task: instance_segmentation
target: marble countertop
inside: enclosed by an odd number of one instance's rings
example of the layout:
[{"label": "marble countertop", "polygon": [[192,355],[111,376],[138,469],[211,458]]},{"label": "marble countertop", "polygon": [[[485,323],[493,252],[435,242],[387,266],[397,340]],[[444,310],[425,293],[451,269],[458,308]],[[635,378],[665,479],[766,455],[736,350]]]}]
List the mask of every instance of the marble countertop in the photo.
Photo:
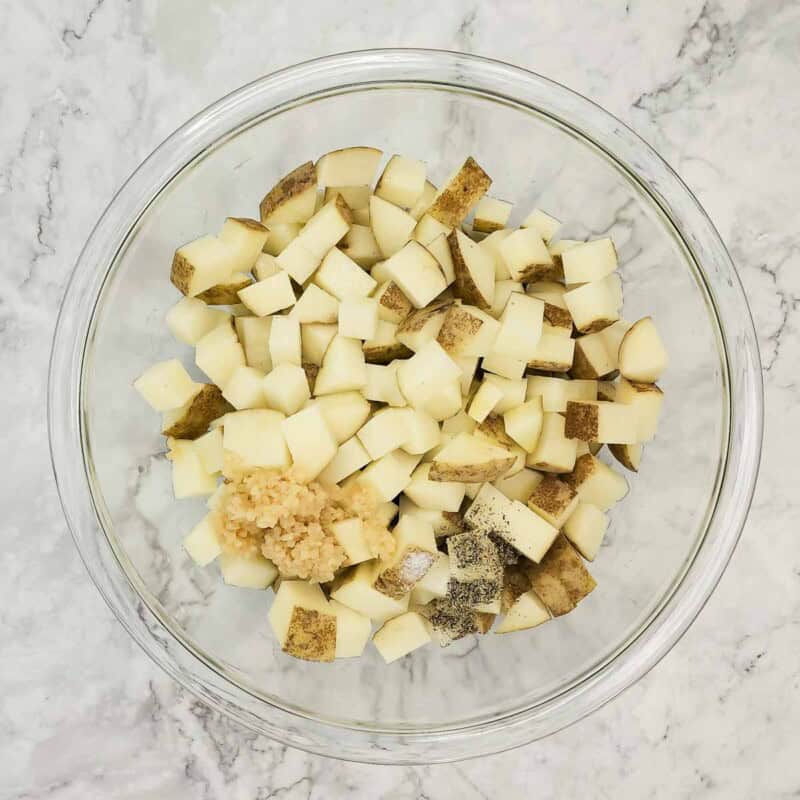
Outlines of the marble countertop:
[{"label": "marble countertop", "polygon": [[[0,798],[136,798],[378,798],[611,797],[789,798],[800,795],[797,729],[800,724],[800,511],[796,454],[800,407],[796,369],[800,355],[800,206],[796,179],[800,162],[800,96],[796,88],[800,39],[800,5],[788,0],[676,0],[672,3],[494,0],[477,3],[432,3],[428,0],[353,0],[349,4],[171,0],[74,0],[69,3],[0,1],[4,24],[0,29],[0,208],[5,258],[0,274],[0,353],[6,377],[0,498],[4,516],[0,605]],[[317,55],[369,46],[418,46],[456,49],[505,59],[552,77],[610,109],[657,148],[696,192],[730,247],[749,296],[759,333],[766,387],[765,448],[759,488],[742,541],[720,586],[689,633],[647,677],[595,715],[547,740],[503,755],[447,766],[395,769],[340,763],[289,750],[240,729],[190,698],[145,658],[109,612],[83,570],[63,520],[50,470],[45,419],[46,370],[51,334],[63,287],[86,235],[115,190],[147,153],[186,118],[229,90],[276,68]]]}]

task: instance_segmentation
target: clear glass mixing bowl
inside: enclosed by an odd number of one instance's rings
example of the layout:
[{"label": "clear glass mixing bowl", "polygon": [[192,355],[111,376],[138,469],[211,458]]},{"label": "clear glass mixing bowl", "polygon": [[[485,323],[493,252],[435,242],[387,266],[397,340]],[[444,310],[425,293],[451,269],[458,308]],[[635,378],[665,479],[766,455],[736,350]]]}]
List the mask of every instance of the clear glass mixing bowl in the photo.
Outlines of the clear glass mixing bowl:
[{"label": "clear glass mixing bowl", "polygon": [[[192,693],[250,728],[292,746],[340,758],[395,763],[444,761],[498,751],[548,735],[594,710],[643,675],[669,650],[699,611],[721,576],[741,532],[756,478],[762,430],[762,391],[756,338],[740,282],[719,236],[691,193],[656,153],[613,117],[582,97],[534,74],[498,62],[447,52],[389,50],[351,53],[308,62],[260,79],[217,102],[179,129],[142,164],[112,201],[85,246],[65,295],[54,342],[49,391],[49,420],[54,467],[68,523],[90,574],[119,620],[154,661]],[[520,213],[539,205],[567,222],[565,237],[613,235],[620,254],[628,319],[652,313],[671,355],[662,425],[625,502],[614,509],[606,546],[591,568],[599,587],[573,614],[526,633],[469,639],[442,650],[432,647],[386,667],[371,646],[362,659],[320,665],[293,660],[279,652],[265,618],[272,594],[226,587],[213,567],[201,571],[181,550],[181,538],[203,513],[201,502],[173,501],[158,419],[134,393],[130,384],[150,363],[179,354],[190,365],[193,354],[172,339],[162,320],[177,297],[167,275],[174,246],[218,228],[226,215],[255,216],[262,195],[275,179],[306,159],[351,144],[368,144],[426,160],[433,180],[440,181],[465,155],[473,153],[494,179],[493,194],[513,200]]]}]

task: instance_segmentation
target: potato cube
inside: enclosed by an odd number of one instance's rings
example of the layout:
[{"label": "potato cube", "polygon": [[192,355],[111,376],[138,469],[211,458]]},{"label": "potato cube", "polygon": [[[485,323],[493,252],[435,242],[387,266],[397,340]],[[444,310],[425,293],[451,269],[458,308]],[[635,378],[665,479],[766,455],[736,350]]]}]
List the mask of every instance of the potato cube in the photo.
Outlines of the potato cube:
[{"label": "potato cube", "polygon": [[316,398],[311,402],[320,407],[326,422],[338,443],[342,443],[349,439],[361,428],[368,418],[371,411],[370,403],[357,391],[344,391]]},{"label": "potato cube", "polygon": [[264,248],[264,252],[271,256],[276,257],[287,248],[289,244],[297,238],[303,225],[296,223],[271,223],[269,226],[269,234]]},{"label": "potato cube", "polygon": [[398,286],[416,308],[422,308],[447,288],[444,276],[435,257],[423,246],[415,241],[410,241],[385,261],[385,270],[390,279]]},{"label": "potato cube", "polygon": [[134,387],[151,407],[157,411],[165,411],[185,406],[201,390],[202,385],[193,381],[189,374],[177,358],[151,365],[134,383]]},{"label": "potato cube", "polygon": [[325,154],[316,163],[316,173],[318,183],[323,186],[357,186],[371,184],[376,170],[383,154],[381,150],[369,147],[360,146],[338,149]]},{"label": "potato cube", "polygon": [[320,366],[328,347],[338,331],[338,326],[334,324],[327,324],[311,323],[309,324],[301,324],[301,353],[303,362],[311,363]]},{"label": "potato cube", "polygon": [[606,345],[605,330],[595,333],[578,337],[574,342],[574,353],[572,366],[570,372],[573,378],[584,379],[599,379],[612,373],[617,369],[617,359],[611,355]]},{"label": "potato cube", "polygon": [[615,322],[619,319],[618,309],[614,298],[606,283],[602,279],[583,284],[566,292],[564,296],[564,300],[571,315],[576,328],[582,333],[590,333],[602,330]]},{"label": "potato cube", "polygon": [[449,226],[455,227],[461,224],[471,209],[488,190],[491,184],[491,178],[470,155],[465,161],[449,178],[435,196],[428,211],[431,216]]},{"label": "potato cube", "polygon": [[231,324],[224,324],[215,328],[204,336],[197,344],[195,352],[195,364],[218,386],[223,389],[237,367],[246,365],[246,361],[244,351]]},{"label": "potato cube", "polygon": [[568,337],[543,332],[532,356],[528,359],[527,368],[532,369],[563,373],[568,371],[573,367],[576,345],[576,341]]},{"label": "potato cube", "polygon": [[370,488],[375,494],[378,502],[384,502],[391,501],[411,483],[411,475],[402,461],[393,453],[389,453],[370,464],[358,475],[358,482]]},{"label": "potato cube", "polygon": [[331,531],[337,542],[345,550],[348,565],[352,565],[371,560],[374,557],[365,534],[362,520],[357,517],[337,521],[331,525]]},{"label": "potato cube", "polygon": [[583,401],[595,400],[597,396],[597,380],[567,380],[562,378],[539,376],[531,376],[527,379],[526,400],[538,396],[542,397],[543,408],[544,412],[565,412],[568,400]]},{"label": "potato cube", "polygon": [[637,442],[643,442],[650,441],[655,435],[663,399],[663,391],[655,384],[630,381],[622,377],[616,387],[616,402],[626,405],[631,411],[634,418]]},{"label": "potato cube", "polygon": [[[360,266],[366,269],[372,266],[384,257],[372,230],[367,221],[363,224],[353,224],[348,232],[339,243],[338,248]],[[359,211],[354,211],[354,220],[358,215]],[[370,213],[366,209],[367,216]]]},{"label": "potato cube", "polygon": [[385,365],[397,359],[404,359],[409,357],[413,354],[407,347],[397,340],[396,335],[398,325],[379,319],[376,328],[375,337],[363,343],[363,351],[366,362]]},{"label": "potato cube", "polygon": [[289,316],[274,316],[270,330],[269,345],[270,357],[274,367],[284,364],[289,364],[300,366],[302,362],[302,355],[300,325],[296,318]]},{"label": "potato cube", "polygon": [[297,580],[282,580],[276,594],[268,615],[270,623],[283,651],[295,657],[312,661],[332,661],[335,657],[337,634],[337,619],[319,585]]},{"label": "potato cube", "polygon": [[403,208],[411,208],[422,195],[425,185],[426,168],[424,162],[397,155],[392,155],[377,183],[375,190],[376,196]]},{"label": "potato cube", "polygon": [[410,601],[410,606],[424,605],[436,598],[441,598],[447,596],[450,577],[449,557],[446,553],[438,552],[432,565],[426,573],[415,585],[411,592]]},{"label": "potato cube", "polygon": [[638,321],[624,334],[619,347],[619,368],[622,376],[630,380],[642,383],[654,383],[660,378],[668,363],[668,355],[651,317],[644,317]]},{"label": "potato cube", "polygon": [[424,619],[417,612],[408,612],[385,622],[373,637],[373,643],[387,664],[392,662],[427,644],[432,640]]},{"label": "potato cube", "polygon": [[236,253],[224,243],[212,236],[204,236],[180,247],[174,255],[171,271],[171,282],[186,296],[193,297],[214,286],[225,281],[236,269]]},{"label": "potato cube", "polygon": [[337,453],[338,446],[336,440],[327,425],[319,406],[315,405],[306,408],[286,418],[282,423],[282,429],[295,466],[305,481],[312,481],[327,466]]},{"label": "potato cube", "polygon": [[500,491],[507,497],[512,500],[517,500],[526,504],[528,499],[545,476],[540,473],[531,469],[525,468],[511,476],[503,477],[493,482],[494,487]]},{"label": "potato cube", "polygon": [[334,247],[325,255],[319,268],[313,278],[313,282],[321,288],[341,301],[348,298],[367,298],[377,286],[377,282],[354,261],[339,249]]},{"label": "potato cube", "polygon": [[628,493],[628,484],[623,476],[591,454],[586,454],[578,458],[571,473],[564,477],[565,482],[569,483],[577,492],[581,503],[590,503],[605,511],[609,510]]},{"label": "potato cube", "polygon": [[424,454],[439,444],[441,440],[441,430],[439,424],[432,416],[421,410],[411,410],[405,424],[405,430],[406,438],[401,446],[404,451],[413,454]]},{"label": "potato cube", "polygon": [[288,415],[296,413],[311,398],[306,374],[302,367],[290,364],[282,364],[275,367],[262,381],[262,390],[266,406]]},{"label": "potato cube", "polygon": [[571,401],[567,401],[565,434],[568,438],[591,442],[622,444],[632,444],[637,442],[635,415],[628,406],[618,403],[611,403],[604,401]]},{"label": "potato cube", "polygon": [[326,352],[315,383],[315,394],[323,395],[361,389],[366,383],[365,359],[360,340],[336,335],[331,342]]},{"label": "potato cube", "polygon": [[528,573],[534,591],[553,616],[560,616],[574,609],[580,601],[595,588],[596,583],[585,567],[580,557],[566,538],[562,535],[558,537],[540,563],[532,566]]},{"label": "potato cube", "polygon": [[336,455],[320,474],[317,479],[322,485],[331,486],[337,484],[346,478],[364,467],[372,460],[358,438],[354,436],[340,445]]},{"label": "potato cube", "polygon": [[437,338],[450,308],[453,304],[453,300],[433,301],[424,308],[411,312],[398,326],[396,333],[397,340],[414,352],[420,350],[424,344]]},{"label": "potato cube", "polygon": [[259,554],[248,554],[236,552],[223,552],[220,556],[220,570],[224,582],[228,585],[244,588],[261,589],[266,589],[273,583],[278,576],[278,571],[273,563]]},{"label": "potato cube", "polygon": [[539,281],[541,282],[528,283],[525,290],[527,294],[542,300],[546,303],[567,311],[567,306],[564,300],[564,296],[566,289],[564,285],[558,282],[552,281]]},{"label": "potato cube", "polygon": [[492,350],[488,355],[484,357],[481,363],[481,368],[487,373],[499,376],[506,379],[515,380],[521,379],[524,374],[527,364],[525,360],[521,360],[507,355],[497,350]]},{"label": "potato cube", "polygon": [[393,532],[395,547],[394,554],[382,568],[375,582],[375,587],[383,593],[396,599],[402,598],[424,577],[436,559],[438,551],[432,525],[418,516],[401,516]]},{"label": "potato cube", "polygon": [[451,252],[446,233],[443,232],[428,243],[424,245],[437,261],[444,276],[448,287],[455,281],[455,268]]},{"label": "potato cube", "polygon": [[502,415],[507,411],[520,405],[527,400],[525,396],[527,384],[526,379],[509,379],[494,375],[485,375],[484,381],[494,384],[503,391],[503,397],[496,405],[494,409],[495,414]]},{"label": "potato cube", "polygon": [[411,405],[417,407],[422,405],[447,381],[460,380],[461,370],[436,341],[430,341],[421,347],[421,349],[410,358],[400,363],[397,369],[398,382],[401,391]]},{"label": "potato cube", "polygon": [[477,370],[478,362],[478,358],[470,356],[464,357],[455,356],[453,360],[459,367],[461,371],[460,386],[461,394],[465,397],[469,395],[470,389]]},{"label": "potato cube", "polygon": [[520,228],[532,228],[536,230],[544,241],[549,243],[553,238],[562,224],[559,220],[538,208],[534,208],[526,218],[520,224]]},{"label": "potato cube", "polygon": [[453,287],[454,294],[463,301],[484,310],[490,309],[494,303],[495,267],[491,255],[482,249],[459,229],[456,229],[448,237],[455,275]]},{"label": "potato cube", "polygon": [[547,475],[538,485],[527,501],[527,506],[553,526],[560,529],[578,505],[578,496],[576,491],[567,483],[552,475]]},{"label": "potato cube", "polygon": [[465,495],[465,486],[463,482],[453,481],[436,481],[429,479],[431,464],[425,463],[418,466],[411,476],[411,481],[405,488],[403,493],[422,509],[456,512],[459,510]]},{"label": "potato cube", "polygon": [[496,384],[483,382],[474,396],[469,406],[468,415],[479,423],[483,422],[486,418],[494,409],[497,404],[503,397],[503,392]]},{"label": "potato cube", "polygon": [[339,300],[313,283],[307,286],[289,314],[300,323],[318,323],[329,324],[337,322],[339,311]]},{"label": "potato cube", "polygon": [[252,367],[246,366],[237,366],[226,384],[223,395],[237,410],[260,408],[264,408],[268,405],[263,389],[264,373]]},{"label": "potato cube", "polygon": [[389,280],[378,286],[373,297],[378,301],[378,313],[379,319],[399,325],[413,309],[411,302],[393,281]]},{"label": "potato cube", "polygon": [[260,204],[260,216],[263,223],[269,225],[285,223],[305,223],[314,214],[317,198],[316,176],[314,166],[311,162],[306,162],[293,170],[285,176],[265,195]]},{"label": "potato cube", "polygon": [[421,195],[415,203],[408,211],[414,218],[419,220],[428,209],[436,195],[437,189],[435,185],[426,180]]},{"label": "potato cube", "polygon": [[528,453],[533,453],[538,444],[542,429],[544,415],[541,397],[537,396],[516,407],[505,412],[503,416],[505,432]]},{"label": "potato cube", "polygon": [[177,409],[169,410],[163,414],[162,431],[163,435],[179,439],[195,439],[207,431],[210,425],[216,420],[234,409],[224,398],[220,389],[215,384],[202,384],[199,392],[185,405]]},{"label": "potato cube", "polygon": [[476,207],[473,222],[473,230],[477,232],[488,233],[504,228],[508,221],[513,207],[511,203],[484,195],[479,201]]},{"label": "potato cube", "polygon": [[350,209],[340,196],[322,206],[308,222],[299,234],[298,239],[309,252],[318,258],[322,259],[345,236],[354,220]]},{"label": "potato cube", "polygon": [[172,463],[172,474],[173,492],[176,499],[210,495],[216,490],[217,483],[216,478],[205,469],[194,441],[169,439],[168,443],[169,449],[167,457]]},{"label": "potato cube", "polygon": [[414,230],[413,239],[427,248],[431,243],[442,236],[447,236],[452,232],[452,227],[448,226],[437,220],[429,214],[424,214],[419,220]]},{"label": "potato cube", "polygon": [[538,230],[531,228],[521,228],[503,239],[498,245],[498,249],[508,269],[511,278],[517,281],[530,282],[555,278],[553,259]]},{"label": "potato cube", "polygon": [[521,293],[524,291],[522,282],[506,279],[502,279],[495,282],[494,302],[489,310],[489,315],[496,319],[500,318],[512,293]]},{"label": "potato cube", "polygon": [[226,219],[218,237],[220,241],[228,247],[233,254],[233,272],[249,273],[253,267],[267,240],[269,233],[268,229],[258,221],[252,219],[231,217]]},{"label": "potato cube", "polygon": [[257,282],[240,291],[239,296],[243,304],[257,316],[264,317],[291,306],[295,303],[295,297],[288,272],[282,271],[262,281]]},{"label": "potato cube", "polygon": [[575,440],[565,436],[565,419],[561,414],[544,412],[542,430],[535,450],[526,459],[526,465],[542,471],[557,473],[568,473],[575,467],[577,444]]},{"label": "potato cube", "polygon": [[598,507],[589,503],[579,503],[564,524],[564,533],[571,543],[586,560],[593,561],[598,552],[608,526],[608,519],[605,513]]},{"label": "potato cube", "polygon": [[339,335],[350,338],[369,340],[373,338],[377,330],[378,314],[378,306],[377,301],[371,298],[344,298],[339,306],[338,317]]},{"label": "potato cube", "polygon": [[468,483],[476,483],[492,481],[505,474],[516,460],[508,451],[480,439],[473,434],[462,433],[458,435],[443,448],[433,460],[429,476],[431,481],[454,481]]},{"label": "potato cube", "polygon": [[398,361],[388,365],[366,364],[366,383],[361,392],[365,398],[372,401],[386,403],[394,407],[403,407],[408,404],[400,391],[397,379],[397,371]]},{"label": "potato cube", "polygon": [[380,251],[384,257],[388,258],[398,252],[410,238],[417,224],[416,220],[401,208],[377,196],[373,195],[370,199],[370,224]]},{"label": "potato cube", "polygon": [[183,547],[198,566],[205,567],[217,558],[222,552],[214,514],[207,514],[183,540]]},{"label": "potato cube", "polygon": [[492,316],[474,306],[457,304],[449,306],[446,316],[437,336],[437,340],[444,350],[452,357],[482,357],[488,355],[493,348],[501,326]]},{"label": "potato cube", "polygon": [[372,627],[370,618],[342,604],[332,598],[329,602],[329,609],[335,614],[337,621],[337,632],[335,658],[349,658],[361,656],[371,635]]},{"label": "potato cube", "polygon": [[375,583],[381,568],[381,563],[374,560],[357,565],[335,581],[331,594],[331,598],[351,609],[364,615],[375,621],[381,622],[404,613],[408,607],[408,595],[398,599],[392,598],[376,589]]},{"label": "potato cube", "polygon": [[358,432],[358,437],[372,459],[376,460],[386,454],[399,448],[405,441],[407,437],[406,427],[413,412],[409,409],[403,408],[386,408],[376,413]]},{"label": "potato cube", "polygon": [[536,352],[536,347],[541,336],[544,307],[543,301],[525,294],[513,293],[510,297],[500,320],[500,329],[494,344],[494,350],[507,356],[528,362]]},{"label": "potato cube", "polygon": [[516,599],[507,611],[501,624],[496,628],[495,633],[502,634],[533,628],[551,619],[550,613],[545,605],[532,590],[523,593]]},{"label": "potato cube", "polygon": [[238,337],[244,350],[247,365],[267,374],[272,368],[272,362],[269,350],[269,338],[272,322],[272,317],[249,317],[236,317],[235,322]]},{"label": "potato cube", "polygon": [[494,266],[495,276],[496,282],[506,281],[511,279],[510,273],[500,250],[499,244],[514,232],[512,229],[501,229],[491,233],[479,242],[479,246],[489,257]]},{"label": "potato cube", "polygon": [[284,469],[290,465],[291,460],[281,425],[285,415],[277,411],[266,409],[257,409],[229,413],[226,417],[223,429],[223,446],[226,453],[232,455],[240,467],[261,467]]},{"label": "potato cube", "polygon": [[207,333],[230,318],[229,313],[219,310],[210,308],[201,300],[194,297],[184,297],[166,314],[166,325],[177,340],[193,346]]},{"label": "potato cube", "polygon": [[208,473],[213,475],[222,471],[223,467],[223,458],[224,454],[223,445],[223,435],[221,427],[208,431],[208,432],[194,440],[195,448],[204,469]]}]

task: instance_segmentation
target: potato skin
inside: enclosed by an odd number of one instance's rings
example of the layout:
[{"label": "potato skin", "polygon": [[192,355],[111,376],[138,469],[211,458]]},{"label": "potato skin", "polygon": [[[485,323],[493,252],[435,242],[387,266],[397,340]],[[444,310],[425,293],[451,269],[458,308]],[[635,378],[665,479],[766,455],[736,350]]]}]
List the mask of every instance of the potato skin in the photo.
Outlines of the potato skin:
[{"label": "potato skin", "polygon": [[511,455],[506,458],[497,458],[482,464],[450,464],[433,461],[428,477],[431,481],[448,481],[470,483],[480,483],[493,481],[502,476],[513,464],[516,456]]},{"label": "potato skin", "polygon": [[245,288],[253,283],[252,279],[248,278],[239,282],[224,284],[218,284],[200,293],[196,297],[209,305],[234,305],[239,303],[238,291]]},{"label": "potato skin", "polygon": [[194,272],[194,266],[177,250],[174,255],[171,270],[170,279],[174,286],[185,296],[189,296],[190,285]]},{"label": "potato skin", "polygon": [[316,186],[316,176],[313,163],[308,161],[293,170],[285,176],[265,195],[260,204],[260,215],[262,222],[266,222],[271,214],[286,202],[300,194],[311,186]]},{"label": "potato skin", "polygon": [[396,359],[406,359],[412,356],[413,352],[403,344],[398,342],[390,344],[363,348],[365,359],[367,363],[385,365]]},{"label": "potato skin", "polygon": [[162,431],[163,435],[179,439],[196,439],[207,431],[211,421],[236,409],[222,396],[222,391],[214,384],[203,384],[202,388],[189,404],[183,416],[168,428]]},{"label": "potato skin", "polygon": [[450,182],[442,191],[426,212],[440,222],[450,227],[455,228],[461,224],[480,197],[487,192],[492,182],[489,176],[470,155],[466,160],[458,172]]},{"label": "potato skin", "polygon": [[559,535],[540,563],[531,565],[528,574],[534,591],[555,617],[569,612],[596,587],[596,582],[588,571],[577,552],[563,535]]},{"label": "potato skin", "polygon": [[463,257],[457,235],[457,231],[453,230],[447,237],[448,244],[450,248],[455,274],[455,281],[453,285],[454,294],[466,303],[477,307],[482,310],[487,310],[491,308],[491,304],[485,299],[475,283]]}]

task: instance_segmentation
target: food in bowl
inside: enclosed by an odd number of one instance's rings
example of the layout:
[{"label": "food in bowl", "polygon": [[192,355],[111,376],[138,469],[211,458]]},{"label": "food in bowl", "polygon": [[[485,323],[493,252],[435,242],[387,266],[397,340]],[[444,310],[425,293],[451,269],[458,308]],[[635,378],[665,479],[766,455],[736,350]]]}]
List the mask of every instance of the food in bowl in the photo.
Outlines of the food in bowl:
[{"label": "food in bowl", "polygon": [[556,238],[561,222],[537,208],[515,228],[508,227],[512,204],[486,195],[492,181],[474,158],[468,158],[437,190],[422,162],[394,154],[371,189],[383,155],[375,148],[353,146],[296,167],[270,190],[260,203],[260,220],[228,218],[217,236],[206,235],[177,249],[170,279],[184,296],[168,313],[165,322],[178,341],[195,347],[195,363],[211,383],[195,382],[177,358],[152,366],[134,384],[163,420],[176,498],[207,497],[208,512],[183,542],[199,567],[218,559],[223,580],[230,585],[276,592],[267,617],[284,653],[315,662],[361,655],[370,640],[388,663],[434,640],[444,646],[467,635],[487,633],[498,615],[497,634],[525,630],[572,611],[596,586],[584,562],[595,560],[608,524],[607,512],[629,491],[625,477],[597,456],[603,446],[627,470],[638,471],[643,444],[654,437],[664,395],[657,384],[668,357],[651,317],[625,322],[616,250],[609,237],[586,242]]}]

